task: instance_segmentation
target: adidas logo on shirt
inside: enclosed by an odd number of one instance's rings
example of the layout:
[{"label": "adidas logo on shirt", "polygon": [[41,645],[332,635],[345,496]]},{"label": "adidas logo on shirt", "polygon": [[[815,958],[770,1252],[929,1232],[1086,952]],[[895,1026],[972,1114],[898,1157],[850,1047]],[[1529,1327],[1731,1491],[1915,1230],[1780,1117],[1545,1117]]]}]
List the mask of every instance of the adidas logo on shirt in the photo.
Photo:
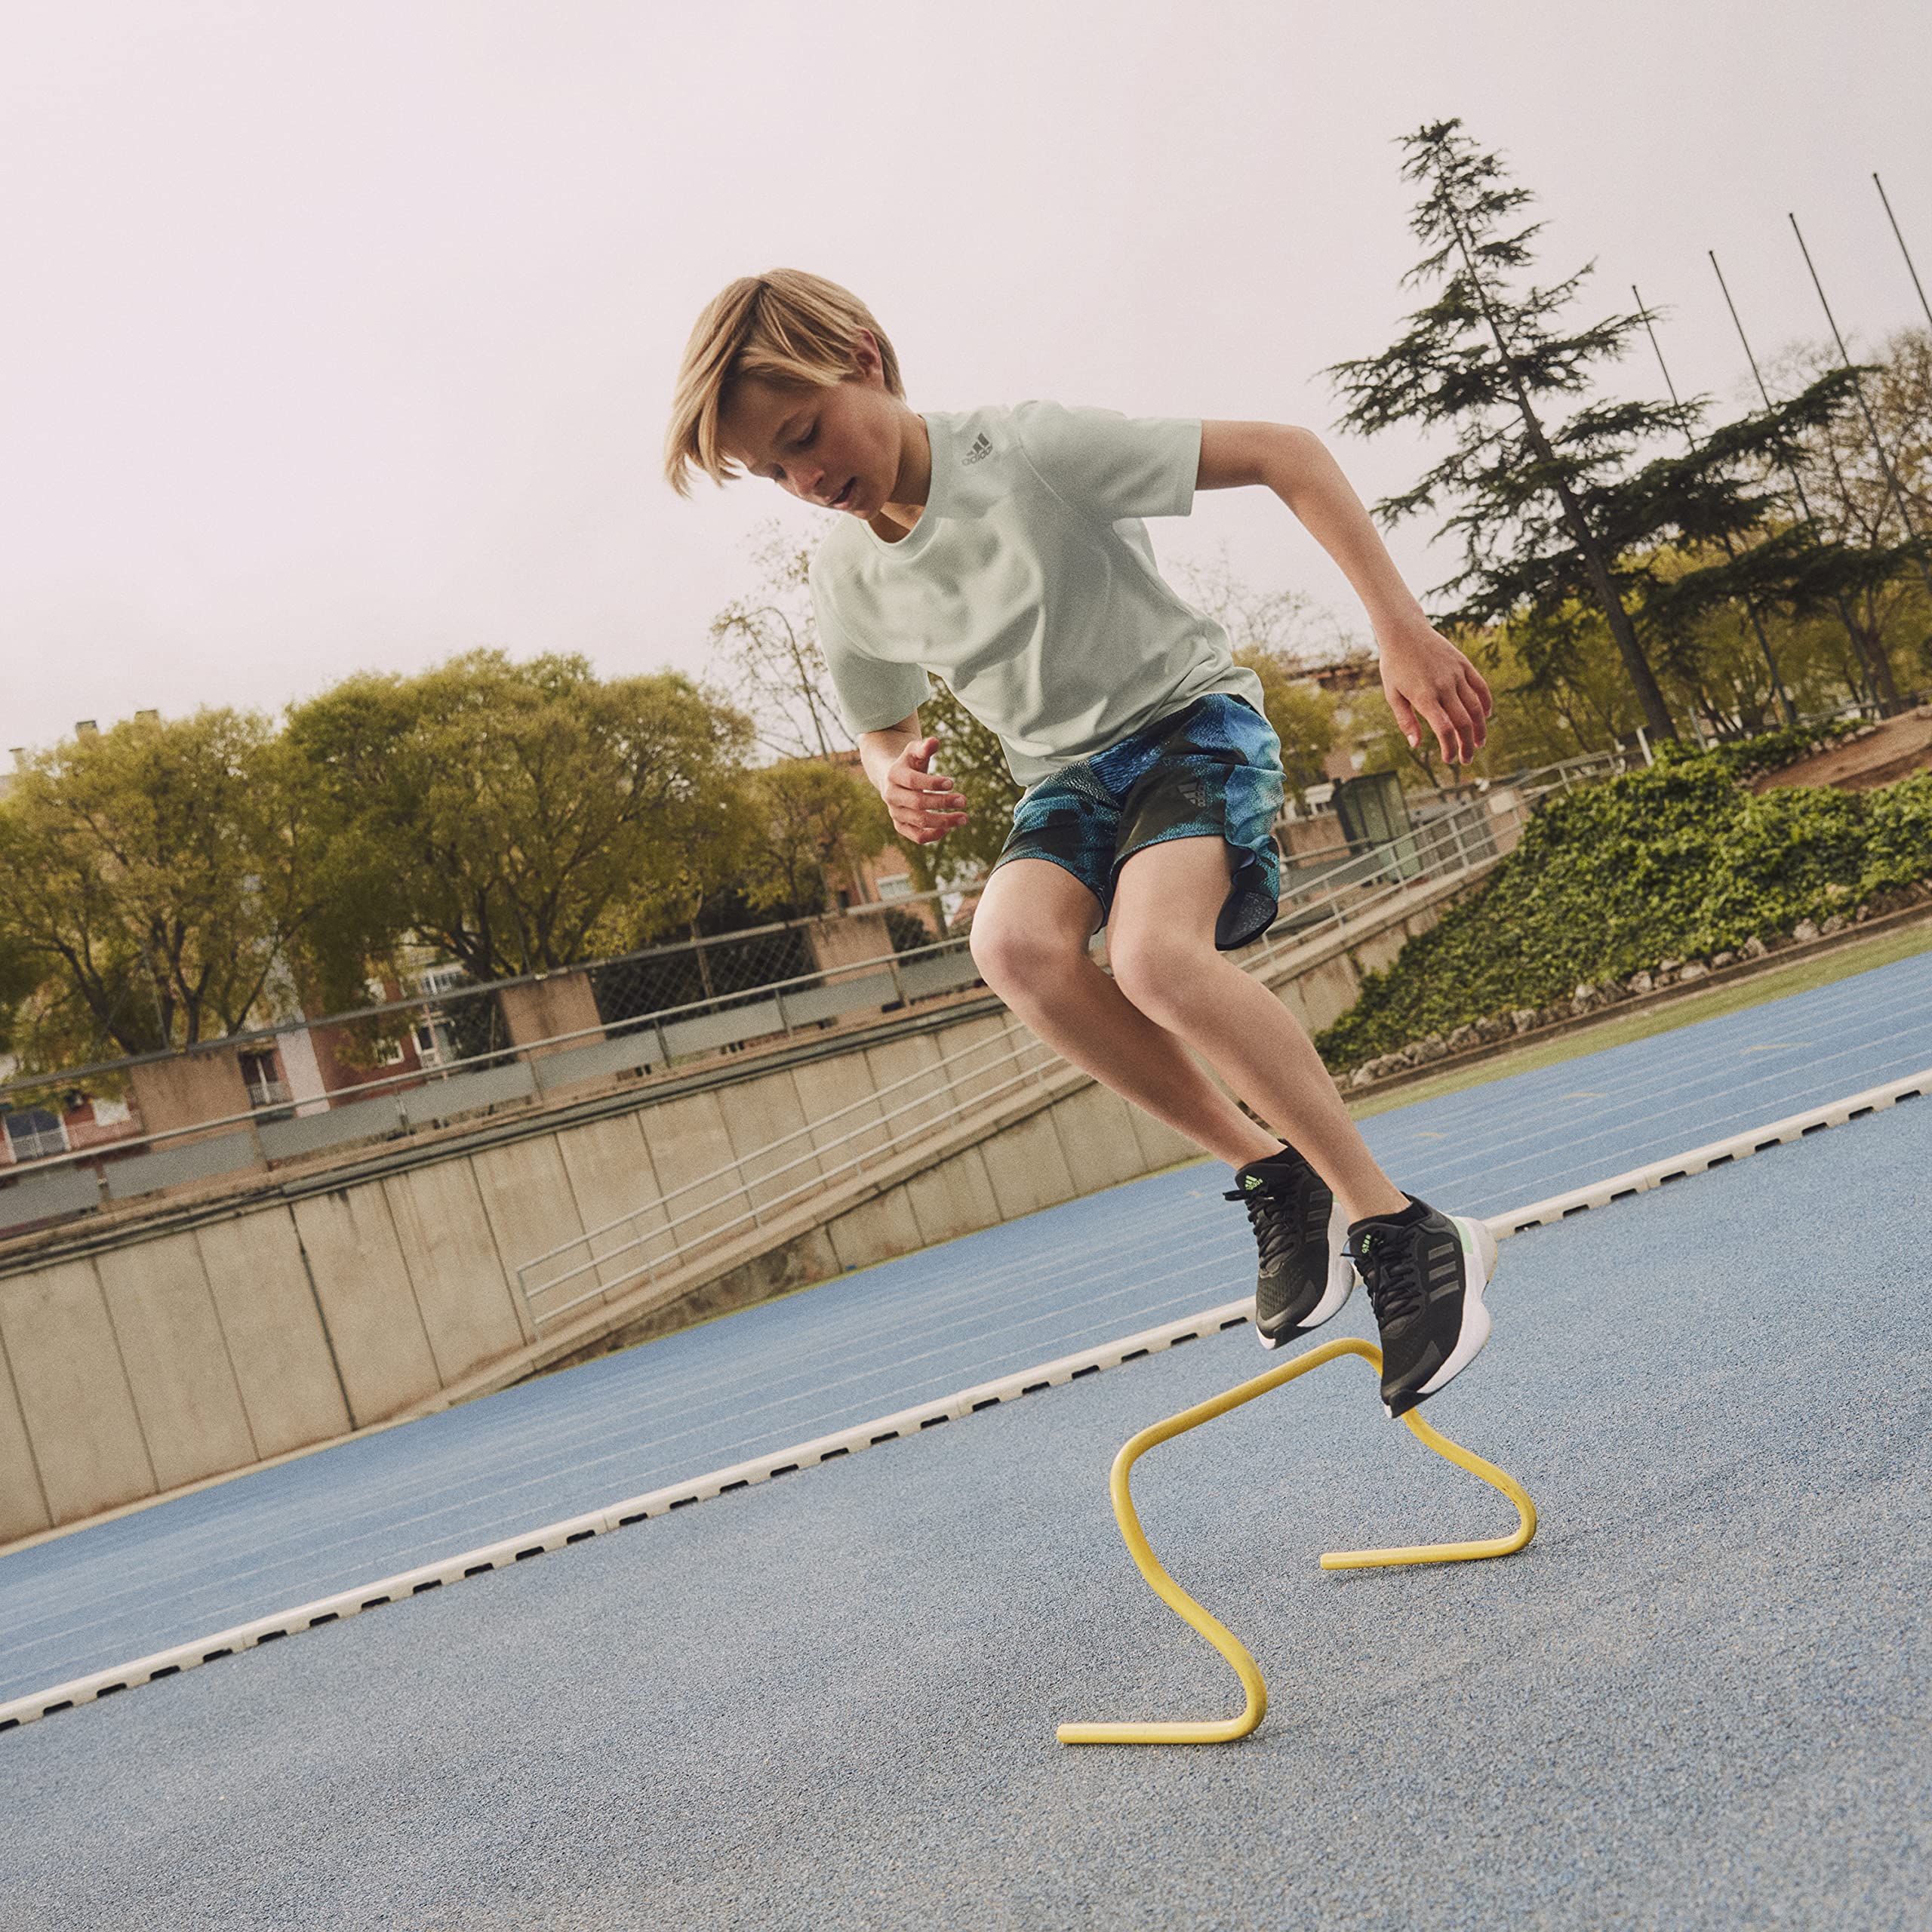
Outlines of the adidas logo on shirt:
[{"label": "adidas logo on shirt", "polygon": [[992,453],[993,446],[986,434],[983,431],[978,435],[971,447],[961,459],[962,465],[971,465],[977,463]]}]

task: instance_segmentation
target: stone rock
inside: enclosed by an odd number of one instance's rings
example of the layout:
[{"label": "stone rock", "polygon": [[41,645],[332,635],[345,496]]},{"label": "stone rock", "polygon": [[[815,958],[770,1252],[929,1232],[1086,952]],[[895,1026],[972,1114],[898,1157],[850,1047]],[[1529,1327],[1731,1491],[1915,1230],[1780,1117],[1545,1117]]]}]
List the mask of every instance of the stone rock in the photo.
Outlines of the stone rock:
[{"label": "stone rock", "polygon": [[1733,952],[1727,950],[1718,952],[1713,956],[1710,963],[1713,970],[1718,970],[1735,964],[1737,955]]},{"label": "stone rock", "polygon": [[1541,1010],[1540,1018],[1543,1024],[1556,1024],[1572,1016],[1568,1007],[1559,1003],[1552,1004]]},{"label": "stone rock", "polygon": [[1649,993],[1654,989],[1655,983],[1653,974],[1647,969],[1633,974],[1627,983],[1628,989],[1632,994],[1640,995]]},{"label": "stone rock", "polygon": [[1677,973],[1684,962],[1675,958],[1667,958],[1660,961],[1656,971],[1660,982]]},{"label": "stone rock", "polygon": [[1764,957],[1768,949],[1764,940],[1753,935],[1746,941],[1742,949],[1743,956],[1751,960]]},{"label": "stone rock", "polygon": [[1849,922],[1842,913],[1833,913],[1826,918],[1822,928],[1822,935],[1829,936],[1845,929]]},{"label": "stone rock", "polygon": [[1816,940],[1821,936],[1818,927],[1809,919],[1800,921],[1792,930],[1792,938],[1798,943],[1807,943]]},{"label": "stone rock", "polygon": [[1434,1062],[1447,1056],[1448,1048],[1440,1032],[1431,1032],[1420,1044],[1423,1060],[1426,1062]]},{"label": "stone rock", "polygon": [[1411,1067],[1419,1066],[1423,1063],[1426,1057],[1423,1043],[1417,1041],[1409,1043],[1400,1050],[1400,1055],[1405,1066]]},{"label": "stone rock", "polygon": [[1850,888],[1841,882],[1833,881],[1825,887],[1826,896],[1835,904],[1841,903],[1850,895]]},{"label": "stone rock", "polygon": [[1450,1052],[1460,1052],[1481,1043],[1475,1026],[1466,1023],[1454,1029],[1447,1037],[1447,1044]]},{"label": "stone rock", "polygon": [[1377,1076],[1371,1066],[1365,1064],[1355,1069],[1350,1078],[1349,1084],[1352,1089],[1358,1089],[1373,1084]]},{"label": "stone rock", "polygon": [[1857,909],[1854,915],[1855,923],[1864,923],[1872,917],[1872,908],[1869,906],[1861,906]]},{"label": "stone rock", "polygon": [[1515,1009],[1512,1011],[1509,1018],[1514,1032],[1519,1035],[1533,1029],[1537,1023],[1538,1016],[1533,1009]]},{"label": "stone rock", "polygon": [[1709,968],[1701,963],[1694,961],[1684,966],[1678,977],[1680,983],[1688,983],[1709,977]]},{"label": "stone rock", "polygon": [[1600,995],[1597,987],[1588,983],[1581,983],[1574,989],[1569,1004],[1571,1014],[1579,1016],[1587,1014],[1600,1003]]},{"label": "stone rock", "polygon": [[1486,1041],[1494,1041],[1509,1036],[1513,1030],[1512,1021],[1507,1015],[1495,1015],[1475,1023],[1475,1030],[1479,1038]]}]

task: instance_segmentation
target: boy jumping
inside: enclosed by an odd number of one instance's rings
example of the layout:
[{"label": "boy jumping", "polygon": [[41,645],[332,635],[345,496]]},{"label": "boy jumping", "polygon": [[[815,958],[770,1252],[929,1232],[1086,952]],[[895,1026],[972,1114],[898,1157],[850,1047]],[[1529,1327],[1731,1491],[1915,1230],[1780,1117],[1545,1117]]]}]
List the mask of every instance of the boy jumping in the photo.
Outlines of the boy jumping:
[{"label": "boy jumping", "polygon": [[[681,365],[666,448],[666,479],[683,496],[693,468],[722,485],[739,469],[841,515],[810,570],[819,633],[844,718],[900,833],[927,844],[964,820],[964,798],[929,764],[939,741],[921,736],[917,710],[937,670],[969,712],[998,735],[1023,797],[973,919],[971,950],[984,980],[1044,1042],[1119,1094],[1230,1164],[1260,1247],[1254,1327],[1271,1349],[1330,1319],[1361,1274],[1382,1336],[1384,1407],[1398,1416],[1447,1384],[1483,1347],[1496,1245],[1481,1221],[1444,1214],[1395,1187],[1371,1157],[1305,1031],[1275,996],[1223,955],[1259,938],[1276,917],[1279,861],[1269,834],[1284,797],[1278,749],[1256,673],[1235,665],[1221,627],[1183,601],[1160,576],[1142,518],[1189,514],[1196,489],[1269,486],[1334,559],[1361,599],[1377,638],[1384,693],[1412,746],[1426,721],[1448,759],[1466,764],[1484,741],[1491,694],[1469,660],[1431,627],[1340,469],[1311,432],[1273,423],[1145,418],[1044,401],[922,415],[907,406],[894,349],[863,303],[832,281],[783,269],[733,282],[700,315]],[[1266,1134],[1206,1077],[1190,1047],[1286,1138]],[[1111,978],[1089,956],[1091,934],[1106,924]]]}]

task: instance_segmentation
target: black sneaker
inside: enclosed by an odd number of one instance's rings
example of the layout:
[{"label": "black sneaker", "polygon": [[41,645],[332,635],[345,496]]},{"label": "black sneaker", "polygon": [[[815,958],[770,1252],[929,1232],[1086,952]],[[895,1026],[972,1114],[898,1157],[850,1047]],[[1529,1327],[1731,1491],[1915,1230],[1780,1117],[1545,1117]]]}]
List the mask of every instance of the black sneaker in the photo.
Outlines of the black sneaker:
[{"label": "black sneaker", "polygon": [[1381,1391],[1386,1414],[1398,1417],[1441,1388],[1474,1359],[1487,1340],[1491,1322],[1481,1298],[1497,1266],[1497,1244],[1481,1221],[1445,1215],[1408,1195],[1412,1210],[1404,1217],[1374,1217],[1352,1223],[1349,1230],[1352,1258],[1360,1269],[1380,1327],[1384,1363]]},{"label": "black sneaker", "polygon": [[1244,1202],[1257,1237],[1260,1257],[1254,1320],[1256,1332],[1263,1347],[1271,1349],[1331,1319],[1346,1303],[1355,1280],[1355,1269],[1346,1250],[1348,1225],[1328,1186],[1294,1149],[1284,1142],[1282,1152],[1237,1169],[1235,1187],[1223,1198]]}]

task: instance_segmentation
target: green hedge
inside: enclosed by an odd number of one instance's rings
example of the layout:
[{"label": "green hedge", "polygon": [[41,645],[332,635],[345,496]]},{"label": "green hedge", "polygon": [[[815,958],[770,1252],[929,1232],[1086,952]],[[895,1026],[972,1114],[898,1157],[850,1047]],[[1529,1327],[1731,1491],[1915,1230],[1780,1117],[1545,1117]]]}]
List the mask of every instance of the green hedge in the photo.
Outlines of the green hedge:
[{"label": "green hedge", "polygon": [[1435,1033],[1568,999],[1578,984],[1617,981],[1667,960],[1695,960],[1787,932],[1801,920],[1821,921],[1932,875],[1932,773],[1921,773],[1869,794],[1797,786],[1752,795],[1737,777],[1790,761],[1753,752],[1758,740],[1701,752],[1673,749],[1654,766],[1547,801],[1534,812],[1519,844],[1475,892],[1404,947],[1388,969],[1367,975],[1355,1007],[1315,1041],[1331,1069],[1349,1068]]},{"label": "green hedge", "polygon": [[1761,774],[1782,769],[1810,755],[1825,750],[1859,728],[1851,720],[1832,719],[1817,724],[1795,726],[1742,740],[1723,742],[1702,749],[1680,740],[1666,740],[1657,747],[1654,755],[1659,762],[1672,763],[1686,758],[1710,760],[1740,782]]}]

